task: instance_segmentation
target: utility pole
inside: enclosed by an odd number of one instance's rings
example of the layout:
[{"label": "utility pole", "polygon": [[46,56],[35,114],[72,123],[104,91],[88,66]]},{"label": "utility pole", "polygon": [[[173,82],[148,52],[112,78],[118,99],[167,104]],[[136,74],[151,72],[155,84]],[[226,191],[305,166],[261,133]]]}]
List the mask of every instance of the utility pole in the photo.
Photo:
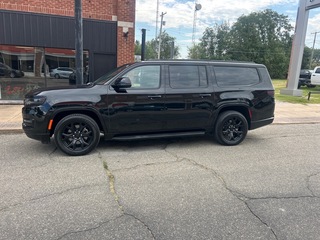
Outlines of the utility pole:
[{"label": "utility pole", "polygon": [[159,11],[159,0],[157,0],[157,4],[156,17],[156,26],[155,35],[155,39],[157,39],[158,35],[158,25]]},{"label": "utility pole", "polygon": [[200,9],[201,10],[202,7],[201,4],[197,4],[196,0],[195,2],[194,17],[193,24],[193,28],[192,39],[193,47],[195,44],[195,35],[196,29],[197,13]]},{"label": "utility pole", "polygon": [[82,85],[83,83],[83,35],[82,6],[82,1],[80,0],[75,0],[75,41],[76,61],[76,85]]},{"label": "utility pole", "polygon": [[320,32],[315,32],[310,34],[314,34],[315,35],[314,38],[312,50],[311,55],[309,69],[313,68],[312,67],[312,64],[314,52],[314,48],[316,39],[317,33],[320,33]]},{"label": "utility pole", "polygon": [[142,35],[141,50],[141,61],[144,61],[145,59],[145,49],[146,33],[146,29],[142,29]]},{"label": "utility pole", "polygon": [[162,11],[161,18],[160,28],[159,39],[158,54],[158,59],[160,59],[161,44],[161,40],[162,30],[163,21],[163,17],[166,13],[167,12],[163,13]]}]

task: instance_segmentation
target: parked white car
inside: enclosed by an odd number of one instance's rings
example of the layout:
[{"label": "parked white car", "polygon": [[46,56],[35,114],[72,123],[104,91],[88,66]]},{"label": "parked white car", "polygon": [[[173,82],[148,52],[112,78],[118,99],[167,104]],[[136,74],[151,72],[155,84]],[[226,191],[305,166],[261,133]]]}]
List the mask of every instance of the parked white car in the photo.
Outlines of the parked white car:
[{"label": "parked white car", "polygon": [[53,77],[57,79],[62,78],[69,78],[70,74],[73,73],[73,69],[72,68],[64,67],[59,67],[55,69],[53,69],[50,73],[50,77]]},{"label": "parked white car", "polygon": [[311,76],[311,84],[314,85],[320,85],[320,66],[319,66],[315,67],[315,68]]}]

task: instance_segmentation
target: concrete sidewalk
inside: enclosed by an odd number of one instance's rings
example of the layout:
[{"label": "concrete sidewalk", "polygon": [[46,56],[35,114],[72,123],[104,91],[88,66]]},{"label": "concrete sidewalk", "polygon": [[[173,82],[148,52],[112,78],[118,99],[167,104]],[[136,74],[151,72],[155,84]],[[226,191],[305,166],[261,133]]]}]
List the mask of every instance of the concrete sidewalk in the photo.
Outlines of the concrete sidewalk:
[{"label": "concrete sidewalk", "polygon": [[[305,104],[307,105],[299,104],[294,104],[283,102],[277,102],[275,112],[275,119],[273,124],[303,124],[307,123],[309,124],[316,123],[320,123],[320,104]],[[17,133],[22,132],[22,112],[21,114],[22,105],[0,105],[0,133]]]}]

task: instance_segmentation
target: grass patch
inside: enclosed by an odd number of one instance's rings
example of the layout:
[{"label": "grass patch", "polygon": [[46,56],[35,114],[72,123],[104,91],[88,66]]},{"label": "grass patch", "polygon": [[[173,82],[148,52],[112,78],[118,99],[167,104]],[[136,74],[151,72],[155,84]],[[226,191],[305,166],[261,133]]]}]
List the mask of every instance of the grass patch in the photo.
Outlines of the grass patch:
[{"label": "grass patch", "polygon": [[294,103],[305,104],[320,104],[320,94],[311,94],[310,100],[308,102],[308,93],[311,91],[320,91],[320,86],[316,86],[315,88],[309,88],[305,86],[304,86],[299,89],[303,91],[303,93],[301,97],[291,96],[280,94],[280,89],[286,88],[286,86],[287,80],[275,79],[276,80],[272,80],[273,85],[275,89],[275,96],[276,100],[284,102]]}]

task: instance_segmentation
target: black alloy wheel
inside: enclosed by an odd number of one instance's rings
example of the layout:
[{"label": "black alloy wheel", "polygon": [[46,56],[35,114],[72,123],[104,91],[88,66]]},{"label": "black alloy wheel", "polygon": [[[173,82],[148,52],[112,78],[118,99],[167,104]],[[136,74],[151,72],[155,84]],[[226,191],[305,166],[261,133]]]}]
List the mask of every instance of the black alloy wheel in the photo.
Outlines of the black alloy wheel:
[{"label": "black alloy wheel", "polygon": [[54,137],[56,144],[61,151],[69,155],[76,156],[84,155],[90,152],[95,149],[99,142],[100,138],[100,131],[98,126],[96,122],[91,118],[85,115],[79,114],[73,114],[63,118],[57,125],[54,132]]},{"label": "black alloy wheel", "polygon": [[245,138],[247,134],[248,130],[248,123],[245,117],[240,113],[236,111],[227,111],[220,114],[216,123],[215,130],[215,138],[220,144],[230,146],[236,145],[242,142]]},{"label": "black alloy wheel", "polygon": [[56,74],[54,75],[55,79],[59,79],[60,78],[59,74]]}]

